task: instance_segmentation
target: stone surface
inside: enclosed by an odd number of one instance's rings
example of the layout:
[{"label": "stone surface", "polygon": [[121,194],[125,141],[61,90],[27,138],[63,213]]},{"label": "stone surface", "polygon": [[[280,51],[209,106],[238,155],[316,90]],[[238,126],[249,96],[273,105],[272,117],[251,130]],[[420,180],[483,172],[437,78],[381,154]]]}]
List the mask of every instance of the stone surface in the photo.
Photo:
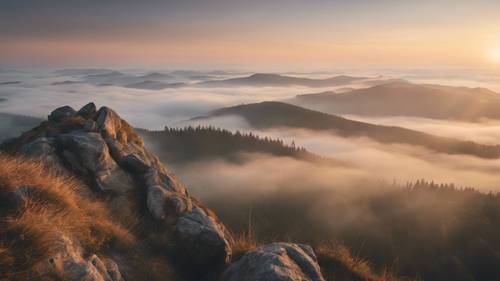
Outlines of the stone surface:
[{"label": "stone surface", "polygon": [[81,108],[77,113],[79,115],[85,118],[89,118],[94,114],[95,114],[97,109],[95,104],[92,101]]},{"label": "stone surface", "polygon": [[84,175],[93,179],[100,190],[105,191],[112,191],[122,194],[133,188],[132,180],[128,174],[120,168],[110,154],[107,145],[99,133],[93,133],[76,131],[67,134],[63,134],[58,137],[59,146],[62,151],[61,156],[73,171],[80,175]]},{"label": "stone surface", "polygon": [[165,201],[166,195],[165,191],[160,186],[156,185],[148,187],[147,196],[147,203],[148,209],[155,218],[160,219],[164,219],[166,216],[164,205]]},{"label": "stone surface", "polygon": [[127,142],[126,136],[122,130],[122,121],[118,114],[112,110],[106,107],[101,107],[97,113],[96,125],[98,130],[103,134],[103,137],[117,140],[123,143]]},{"label": "stone surface", "polygon": [[71,117],[76,115],[76,111],[72,108],[69,106],[62,106],[64,107],[60,107],[51,112],[49,116],[48,115],[48,120],[52,122],[59,122],[66,118]]},{"label": "stone surface", "polygon": [[228,267],[222,277],[222,281],[253,281],[257,280],[262,281],[324,281],[315,255],[311,247],[306,245],[289,243],[274,243],[258,248],[257,250],[246,253],[242,258]]},{"label": "stone surface", "polygon": [[[154,220],[163,222],[170,229],[164,233],[173,233],[173,244],[180,249],[186,262],[195,264],[198,270],[213,271],[214,267],[222,267],[229,262],[231,254],[231,238],[223,225],[211,212],[207,212],[204,206],[189,195],[184,187],[157,157],[144,147],[142,139],[135,133],[132,127],[110,108],[102,107],[96,111],[94,105],[90,103],[79,110],[77,122],[65,118],[76,114],[70,107],[62,107],[51,113],[50,122],[20,137],[21,147],[20,152],[41,158],[45,162],[57,163],[65,171],[71,173],[87,182],[99,196],[106,196],[110,211],[118,215],[138,213],[146,213]],[[145,210],[136,208],[144,206]]]},{"label": "stone surface", "polygon": [[95,121],[91,119],[87,119],[84,124],[83,127],[84,130],[90,132],[95,132],[97,128],[96,123]]},{"label": "stone surface", "polygon": [[[210,216],[199,206],[193,206],[191,211],[186,213],[179,218],[175,228],[176,235],[183,246],[183,251],[190,256],[194,257],[193,261],[196,266],[211,261],[210,265],[216,268],[224,265],[228,263],[231,255],[231,247],[230,238],[223,226]],[[221,257],[226,257],[225,260],[221,260]]]}]

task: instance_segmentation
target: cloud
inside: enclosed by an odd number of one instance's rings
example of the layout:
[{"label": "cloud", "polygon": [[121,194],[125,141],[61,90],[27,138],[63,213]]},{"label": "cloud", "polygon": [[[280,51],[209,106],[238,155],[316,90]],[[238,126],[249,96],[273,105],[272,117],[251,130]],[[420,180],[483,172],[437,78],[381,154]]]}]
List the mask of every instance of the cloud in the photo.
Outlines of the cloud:
[{"label": "cloud", "polygon": [[[280,100],[292,97],[298,94],[307,93],[311,89],[298,87],[261,87],[257,88],[247,87],[215,88],[185,87],[177,89],[151,90],[132,89],[115,86],[97,86],[86,83],[82,83],[66,85],[52,85],[53,83],[68,80],[75,80],[75,77],[58,75],[52,72],[40,70],[36,72],[23,74],[9,73],[0,75],[0,79],[19,80],[21,84],[0,86],[0,96],[9,96],[8,101],[0,105],[0,112],[4,112],[45,117],[49,111],[64,104],[78,108],[90,101],[94,101],[98,105],[106,105],[116,110],[134,126],[155,129],[159,129],[166,125],[171,125],[196,116],[203,115],[217,108],[244,103],[251,103],[266,100]],[[224,74],[225,78],[235,74]]]},{"label": "cloud", "polygon": [[[266,100],[280,100],[310,91],[305,88],[262,88],[242,87],[220,88],[196,88],[168,89],[157,91],[130,89],[112,86],[100,87],[88,84],[62,85],[54,86],[50,84],[63,78],[47,71],[40,70],[33,73],[9,73],[0,75],[11,80],[20,80],[20,84],[0,86],[0,95],[9,98],[0,104],[0,111],[12,113],[43,117],[56,107],[66,104],[78,108],[90,101],[113,108],[134,126],[160,130],[165,126],[200,125],[200,121],[185,121],[195,116],[203,115],[210,111],[220,107]],[[483,160],[472,157],[431,153],[424,149],[415,147],[398,145],[383,145],[364,139],[345,139],[326,134],[300,130],[253,131],[258,135],[284,139],[289,145],[293,140],[298,146],[302,146],[315,153],[351,162],[357,167],[354,173],[367,175],[389,181],[395,180],[402,182],[424,178],[441,182],[453,182],[461,185],[472,186],[485,190],[496,189],[500,184],[498,177],[500,162],[496,160]],[[399,118],[365,118],[361,120],[377,123],[403,126],[440,135],[473,140],[483,143],[495,143],[499,136],[498,124],[492,123],[473,124],[447,121],[440,121],[418,118]],[[245,121],[237,117],[212,119],[201,124],[218,126],[232,130],[252,131]],[[273,171],[273,165],[261,173],[286,174],[294,175],[299,172],[283,170],[288,166],[274,163],[278,170]],[[302,167],[298,170],[308,170],[317,175],[334,173],[337,171],[325,171],[315,167]],[[228,166],[228,170],[239,168]],[[338,177],[331,182],[338,181]]]},{"label": "cloud", "polygon": [[[360,177],[355,180],[363,179],[380,180],[391,182],[395,181],[402,184],[421,179],[443,183],[454,183],[461,186],[472,187],[485,191],[500,191],[500,179],[498,175],[500,171],[500,160],[488,160],[470,156],[440,154],[419,147],[407,145],[381,144],[365,138],[345,138],[304,130],[281,129],[261,131],[251,130],[257,135],[283,139],[288,145],[293,142],[297,145],[317,154],[338,159],[351,164],[347,171],[345,167],[323,167],[279,158],[273,159],[259,157],[244,166],[220,163],[202,163],[203,168],[196,168],[194,177],[222,179],[220,184],[230,184],[241,187],[245,186],[254,190],[258,186],[292,186],[286,180],[297,177],[302,180],[292,180],[291,182],[315,181],[317,186],[329,186],[323,183],[337,183],[345,179],[345,171]],[[230,124],[240,124],[238,119],[219,119],[217,125]],[[263,182],[254,183],[253,178],[263,179]],[[203,171],[207,171],[211,176],[205,176]],[[193,176],[188,174],[185,178],[189,180]],[[271,179],[266,175],[279,177]],[[233,176],[237,182],[231,183]],[[241,179],[235,175],[242,175]],[[286,175],[282,179],[279,175]],[[248,174],[248,178],[242,176]]]},{"label": "cloud", "polygon": [[472,123],[447,120],[441,120],[413,117],[372,117],[348,115],[347,118],[364,122],[385,125],[404,127],[440,136],[472,141],[480,143],[493,145],[500,144],[500,121],[490,120],[486,120],[480,123]]}]

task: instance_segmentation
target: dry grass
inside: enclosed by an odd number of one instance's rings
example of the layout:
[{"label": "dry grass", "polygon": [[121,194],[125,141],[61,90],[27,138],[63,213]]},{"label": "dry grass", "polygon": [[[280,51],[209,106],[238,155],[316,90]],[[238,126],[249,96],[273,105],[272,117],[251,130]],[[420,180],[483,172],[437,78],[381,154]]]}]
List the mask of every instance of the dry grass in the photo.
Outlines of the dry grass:
[{"label": "dry grass", "polygon": [[53,175],[41,164],[29,159],[0,155],[0,200],[2,204],[0,208],[0,280],[24,280],[34,264],[48,258],[53,254],[53,245],[61,234],[79,241],[85,253],[100,253],[111,247],[131,245],[134,241],[133,236],[123,227],[113,222],[109,216],[105,207],[99,202],[92,199],[86,188],[73,178]]},{"label": "dry grass", "polygon": [[238,260],[246,253],[250,251],[254,250],[259,246],[251,234],[243,233],[242,233],[238,235],[232,235],[233,239],[232,254],[232,260],[233,262]]},{"label": "dry grass", "polygon": [[330,242],[326,243],[323,243],[315,247],[315,252],[322,270],[327,280],[344,281],[418,281],[413,279],[398,277],[388,269],[385,269],[378,273],[374,271],[369,262],[361,258],[353,256],[347,247],[337,242]]},{"label": "dry grass", "polygon": [[[353,256],[347,247],[337,242],[330,242],[317,245],[314,249],[316,254],[324,276],[329,281],[417,281],[417,279],[406,278],[397,276],[394,272],[387,268],[378,273],[374,271],[370,263],[361,258]],[[244,254],[257,248],[259,244],[253,236],[251,231],[233,235],[234,240],[232,261],[234,262],[240,259]]]}]

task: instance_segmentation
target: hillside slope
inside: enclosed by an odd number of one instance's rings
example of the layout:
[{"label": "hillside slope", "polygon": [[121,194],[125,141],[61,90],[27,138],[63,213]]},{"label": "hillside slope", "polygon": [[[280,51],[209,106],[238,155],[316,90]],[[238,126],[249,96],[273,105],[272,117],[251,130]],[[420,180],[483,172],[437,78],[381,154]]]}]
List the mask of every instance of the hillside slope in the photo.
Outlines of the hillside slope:
[{"label": "hillside slope", "polygon": [[346,114],[376,116],[411,116],[441,119],[452,119],[470,121],[477,121],[483,118],[494,119],[500,119],[500,94],[481,88],[452,87],[435,85],[413,84],[406,82],[394,82],[363,89],[359,89],[343,93],[323,92],[325,93],[300,95],[288,101],[293,104],[333,114]]},{"label": "hillside slope", "polygon": [[231,132],[227,130],[210,127],[186,127],[184,128],[166,128],[162,131],[151,131],[141,129],[137,131],[145,141],[160,158],[167,160],[172,164],[189,164],[194,161],[207,160],[222,160],[238,162],[244,162],[246,158],[246,154],[255,153],[275,156],[290,157],[299,160],[320,164],[340,165],[342,161],[322,157],[312,153],[302,148],[291,145],[284,144],[282,140],[274,139],[260,137],[250,133]]},{"label": "hillside slope", "polygon": [[[109,247],[130,248],[137,243],[127,229],[112,219],[104,204],[97,202],[88,194],[85,186],[73,178],[55,175],[42,165],[29,159],[0,155],[0,215],[0,280],[43,280],[35,278],[67,278],[64,280],[75,280],[80,273],[81,278],[94,278],[89,280],[102,280],[106,277],[114,276],[113,280],[122,280],[121,273],[116,270],[116,262],[110,258],[113,254]],[[21,235],[22,239],[15,239]]]},{"label": "hillside slope", "polygon": [[297,128],[328,132],[336,134],[343,137],[366,137],[381,143],[395,143],[421,146],[437,152],[451,154],[464,154],[471,155],[483,158],[495,159],[500,157],[500,145],[483,145],[468,141],[462,141],[450,138],[440,137],[425,133],[400,127],[376,125],[347,119],[342,117],[327,114],[284,103],[276,102],[263,102],[261,103],[242,105],[220,109],[213,112],[207,116],[194,118],[206,118],[237,115],[246,119],[250,125],[258,129],[281,128]]},{"label": "hillside slope", "polygon": [[[461,183],[453,184],[444,184],[420,180],[401,185],[381,182],[373,174],[373,180],[361,182],[344,188],[336,180],[325,186],[289,184],[261,195],[227,189],[212,192],[211,198],[205,198],[205,203],[213,208],[227,225],[233,229],[247,230],[249,213],[252,217],[253,237],[265,241],[269,239],[289,239],[306,242],[314,246],[320,264],[325,271],[333,269],[335,281],[370,280],[398,280],[387,277],[368,279],[353,277],[351,268],[349,277],[342,277],[342,268],[338,264],[338,259],[344,256],[341,249],[331,249],[330,240],[339,241],[354,251],[354,261],[365,259],[372,263],[369,267],[383,271],[388,264],[392,270],[404,276],[417,276],[426,281],[440,281],[444,280],[469,281],[500,280],[500,243],[497,235],[500,231],[500,195],[496,193],[483,193],[470,188],[459,187]],[[359,269],[366,273],[366,264]],[[252,206],[251,213],[248,206]]]}]

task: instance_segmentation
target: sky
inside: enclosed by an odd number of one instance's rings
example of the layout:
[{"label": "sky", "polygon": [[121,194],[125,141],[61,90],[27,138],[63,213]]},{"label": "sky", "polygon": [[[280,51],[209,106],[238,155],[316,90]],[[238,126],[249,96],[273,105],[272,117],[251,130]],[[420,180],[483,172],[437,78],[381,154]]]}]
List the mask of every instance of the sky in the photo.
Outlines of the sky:
[{"label": "sky", "polygon": [[373,67],[399,66],[406,67],[435,66],[481,68],[500,68],[500,0],[422,0],[418,1],[400,0],[202,0],[141,0],[0,0],[0,64],[13,65],[95,66],[99,65],[134,66],[164,66],[197,67],[207,66],[230,67],[269,67],[325,69],[332,66]]}]

